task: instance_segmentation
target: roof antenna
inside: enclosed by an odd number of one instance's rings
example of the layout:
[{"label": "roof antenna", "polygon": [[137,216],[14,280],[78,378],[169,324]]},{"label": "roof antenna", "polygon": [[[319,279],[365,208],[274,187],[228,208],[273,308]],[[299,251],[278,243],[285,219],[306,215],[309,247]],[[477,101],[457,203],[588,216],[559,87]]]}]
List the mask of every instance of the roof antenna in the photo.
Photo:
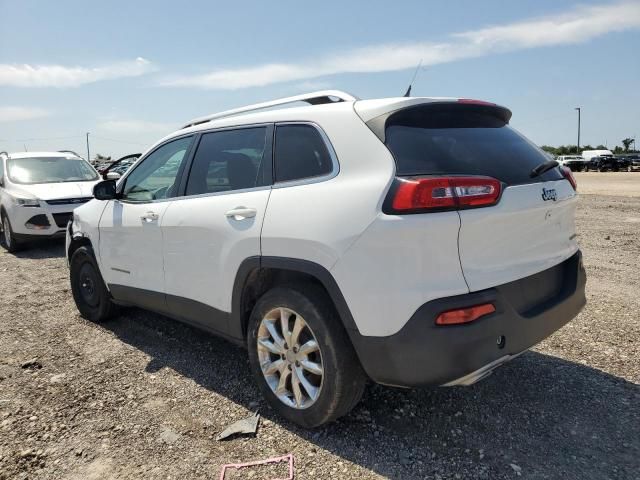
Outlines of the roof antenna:
[{"label": "roof antenna", "polygon": [[423,59],[421,58],[412,78],[408,88],[405,94],[404,93],[404,97],[410,97],[412,86],[416,78],[423,61]]}]

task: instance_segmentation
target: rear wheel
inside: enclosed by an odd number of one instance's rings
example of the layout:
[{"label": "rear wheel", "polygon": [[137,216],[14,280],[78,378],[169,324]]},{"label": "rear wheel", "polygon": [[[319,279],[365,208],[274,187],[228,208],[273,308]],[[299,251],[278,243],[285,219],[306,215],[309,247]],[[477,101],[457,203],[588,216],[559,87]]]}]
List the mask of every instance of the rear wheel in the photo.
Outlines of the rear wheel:
[{"label": "rear wheel", "polygon": [[312,428],[333,421],[349,412],[361,398],[367,380],[354,351],[331,303],[324,292],[312,284],[303,287],[276,287],[264,294],[258,301],[251,315],[247,341],[251,367],[256,381],[270,405],[283,417],[306,428]]},{"label": "rear wheel", "polygon": [[110,296],[102,279],[92,251],[89,247],[83,246],[77,249],[72,255],[70,263],[70,278],[73,297],[77,307],[83,317],[93,322],[102,322],[112,317],[116,312],[116,307],[111,300]]},{"label": "rear wheel", "polygon": [[22,245],[16,240],[13,232],[11,226],[8,216],[4,212],[1,216],[2,234],[0,238],[0,242],[2,245],[8,252],[13,253],[19,250]]}]

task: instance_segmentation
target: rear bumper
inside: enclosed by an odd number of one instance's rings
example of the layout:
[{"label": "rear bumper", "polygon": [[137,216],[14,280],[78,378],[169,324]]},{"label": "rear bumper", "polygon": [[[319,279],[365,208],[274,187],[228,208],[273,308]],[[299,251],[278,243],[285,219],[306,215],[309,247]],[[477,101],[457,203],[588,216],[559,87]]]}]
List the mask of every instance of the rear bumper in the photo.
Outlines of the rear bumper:
[{"label": "rear bumper", "polygon": [[[406,387],[416,387],[430,385],[468,385],[488,375],[493,369],[540,342],[574,318],[586,303],[585,294],[586,274],[582,263],[581,252],[577,253],[555,267],[523,279],[478,292],[435,300],[422,305],[398,333],[387,337],[368,337],[354,333],[351,337],[363,367],[372,380],[383,384]],[[497,311],[470,324],[454,326],[436,326],[435,319],[442,311],[482,304],[493,303]]]}]

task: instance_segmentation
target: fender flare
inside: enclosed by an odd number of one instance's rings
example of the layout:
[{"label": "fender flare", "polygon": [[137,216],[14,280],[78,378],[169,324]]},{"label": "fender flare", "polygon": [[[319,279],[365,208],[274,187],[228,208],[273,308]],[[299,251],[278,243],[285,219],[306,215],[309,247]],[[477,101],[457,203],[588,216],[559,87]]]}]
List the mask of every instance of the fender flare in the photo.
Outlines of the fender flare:
[{"label": "fender flare", "polygon": [[350,335],[359,332],[347,303],[337,283],[331,273],[323,266],[311,261],[287,257],[265,256],[254,256],[244,260],[238,269],[233,287],[232,300],[232,308],[230,329],[235,336],[243,337],[242,306],[244,289],[249,276],[255,269],[266,268],[279,269],[302,273],[309,275],[317,280],[326,290],[335,307],[344,327]]}]

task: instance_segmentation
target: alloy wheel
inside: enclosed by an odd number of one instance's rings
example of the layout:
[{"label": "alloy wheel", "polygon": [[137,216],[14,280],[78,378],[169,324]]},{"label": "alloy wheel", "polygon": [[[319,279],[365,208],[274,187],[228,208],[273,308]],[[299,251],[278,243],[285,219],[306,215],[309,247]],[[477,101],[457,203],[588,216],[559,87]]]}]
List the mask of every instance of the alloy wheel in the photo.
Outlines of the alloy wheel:
[{"label": "alloy wheel", "polygon": [[306,409],[315,403],[319,396],[323,385],[324,370],[320,348],[314,333],[301,315],[291,309],[280,307],[270,310],[261,320],[257,337],[257,353],[263,375],[272,392],[287,406],[297,409]]}]

